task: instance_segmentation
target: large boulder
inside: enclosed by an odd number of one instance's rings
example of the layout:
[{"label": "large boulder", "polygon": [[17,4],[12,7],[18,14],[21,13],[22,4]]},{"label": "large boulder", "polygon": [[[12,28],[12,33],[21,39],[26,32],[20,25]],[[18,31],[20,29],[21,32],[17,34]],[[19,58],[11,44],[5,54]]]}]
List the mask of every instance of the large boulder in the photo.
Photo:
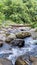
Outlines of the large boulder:
[{"label": "large boulder", "polygon": [[3,40],[0,40],[0,47],[4,46],[3,45]]},{"label": "large boulder", "polygon": [[21,59],[17,59],[15,63],[15,65],[28,65],[27,61]]},{"label": "large boulder", "polygon": [[31,33],[27,32],[19,32],[21,33],[17,33],[16,36],[18,38],[23,38],[31,36]]},{"label": "large boulder", "polygon": [[11,43],[13,47],[14,46],[23,47],[25,42],[24,41],[23,39],[13,39],[15,40],[11,41],[10,45]]},{"label": "large boulder", "polygon": [[29,54],[27,53],[23,55],[20,55],[16,60],[15,65],[29,65]]},{"label": "large boulder", "polygon": [[27,54],[23,55],[22,55],[18,57],[15,63],[15,65],[37,65],[37,57],[31,56],[30,56]]},{"label": "large boulder", "polygon": [[0,59],[0,65],[13,65],[11,61],[7,59],[1,58]]},{"label": "large boulder", "polygon": [[6,38],[5,42],[8,43],[10,43],[12,40],[16,38],[15,34],[11,34]]}]

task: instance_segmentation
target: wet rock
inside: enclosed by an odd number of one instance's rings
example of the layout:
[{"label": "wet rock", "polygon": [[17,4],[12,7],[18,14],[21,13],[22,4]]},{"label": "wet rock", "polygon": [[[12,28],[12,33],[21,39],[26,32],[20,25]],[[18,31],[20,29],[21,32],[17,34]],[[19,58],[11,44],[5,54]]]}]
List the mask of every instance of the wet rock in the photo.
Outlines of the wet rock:
[{"label": "wet rock", "polygon": [[3,40],[0,40],[0,47],[4,46],[3,45]]},{"label": "wet rock", "polygon": [[37,57],[30,56],[30,61],[35,62],[33,61],[37,61]]},{"label": "wet rock", "polygon": [[13,65],[11,61],[7,59],[1,58],[0,59],[0,65]]},{"label": "wet rock", "polygon": [[13,39],[15,40],[11,41],[10,45],[11,43],[13,47],[14,46],[23,47],[25,42],[24,41],[23,39]]},{"label": "wet rock", "polygon": [[11,34],[6,38],[5,42],[9,43],[14,39],[16,38],[15,34]]},{"label": "wet rock", "polygon": [[15,63],[15,65],[28,65],[28,62],[24,60],[20,59],[17,59]]},{"label": "wet rock", "polygon": [[23,38],[31,36],[31,33],[27,32],[19,32],[21,33],[17,33],[16,36],[18,38]]}]

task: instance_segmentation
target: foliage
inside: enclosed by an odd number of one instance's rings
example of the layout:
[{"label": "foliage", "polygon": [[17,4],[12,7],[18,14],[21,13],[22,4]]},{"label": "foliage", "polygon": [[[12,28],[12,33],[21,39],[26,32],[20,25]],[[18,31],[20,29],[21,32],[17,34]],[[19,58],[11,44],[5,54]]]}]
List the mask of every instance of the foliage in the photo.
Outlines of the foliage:
[{"label": "foliage", "polygon": [[[16,23],[23,23],[21,24],[27,23],[31,24],[37,22],[37,0],[17,0],[19,1],[15,0],[0,0],[0,13],[1,17],[0,15],[0,21],[9,20],[11,20]],[[35,27],[37,26],[36,24]]]}]

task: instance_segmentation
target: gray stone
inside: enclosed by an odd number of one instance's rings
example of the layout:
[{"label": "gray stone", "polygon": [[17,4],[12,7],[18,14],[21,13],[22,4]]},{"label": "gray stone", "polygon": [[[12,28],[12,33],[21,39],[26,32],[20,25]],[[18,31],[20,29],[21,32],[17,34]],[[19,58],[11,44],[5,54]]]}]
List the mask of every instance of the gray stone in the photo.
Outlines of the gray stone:
[{"label": "gray stone", "polygon": [[14,46],[23,47],[25,42],[24,41],[23,39],[13,39],[15,40],[11,41],[10,45],[11,43],[13,47]]}]

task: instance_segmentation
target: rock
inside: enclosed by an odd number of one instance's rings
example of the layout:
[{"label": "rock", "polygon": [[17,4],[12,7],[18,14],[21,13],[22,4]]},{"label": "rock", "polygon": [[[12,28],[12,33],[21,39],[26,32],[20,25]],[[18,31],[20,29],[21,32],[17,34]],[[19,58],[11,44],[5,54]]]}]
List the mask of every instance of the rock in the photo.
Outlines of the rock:
[{"label": "rock", "polygon": [[3,40],[0,40],[0,47],[4,46],[3,45]]},{"label": "rock", "polygon": [[36,39],[37,37],[37,32],[36,28],[32,29],[31,28],[30,32],[33,39]]},{"label": "rock", "polygon": [[6,38],[5,42],[9,43],[14,39],[16,38],[15,34],[11,34]]},{"label": "rock", "polygon": [[33,61],[37,61],[37,57],[30,56],[30,61],[35,62]]},{"label": "rock", "polygon": [[0,34],[0,40],[1,40],[5,41],[6,37],[6,35],[4,34]]},{"label": "rock", "polygon": [[35,39],[37,38],[37,32],[31,32],[32,38]]},{"label": "rock", "polygon": [[0,65],[2,65],[1,62]]},{"label": "rock", "polygon": [[6,32],[6,37],[7,37],[11,34],[9,32]]},{"label": "rock", "polygon": [[35,61],[31,64],[33,65],[37,65],[37,61]]},{"label": "rock", "polygon": [[24,31],[28,31],[32,28],[30,27],[20,27],[19,30]]},{"label": "rock", "polygon": [[4,31],[0,31],[0,34],[4,34]]},{"label": "rock", "polygon": [[18,38],[23,38],[31,36],[31,33],[27,32],[19,32],[21,33],[17,33],[16,36]]},{"label": "rock", "polygon": [[30,56],[30,61],[32,61],[32,65],[37,65],[37,57]]},{"label": "rock", "polygon": [[14,46],[23,47],[25,42],[24,41],[23,39],[13,39],[15,40],[11,41],[10,45],[11,43],[13,47]]},{"label": "rock", "polygon": [[34,28],[30,29],[30,32],[35,32],[35,30],[37,29]]},{"label": "rock", "polygon": [[22,31],[26,31],[24,26],[23,28],[22,26],[22,29],[20,26],[19,30]]},{"label": "rock", "polygon": [[37,27],[35,31],[36,33],[37,31]]},{"label": "rock", "polygon": [[37,32],[37,28],[32,28],[31,27],[30,32]]},{"label": "rock", "polygon": [[0,65],[13,65],[11,61],[7,59],[1,58],[0,59]]},{"label": "rock", "polygon": [[28,65],[27,61],[21,59],[17,59],[15,63],[15,65]]}]

